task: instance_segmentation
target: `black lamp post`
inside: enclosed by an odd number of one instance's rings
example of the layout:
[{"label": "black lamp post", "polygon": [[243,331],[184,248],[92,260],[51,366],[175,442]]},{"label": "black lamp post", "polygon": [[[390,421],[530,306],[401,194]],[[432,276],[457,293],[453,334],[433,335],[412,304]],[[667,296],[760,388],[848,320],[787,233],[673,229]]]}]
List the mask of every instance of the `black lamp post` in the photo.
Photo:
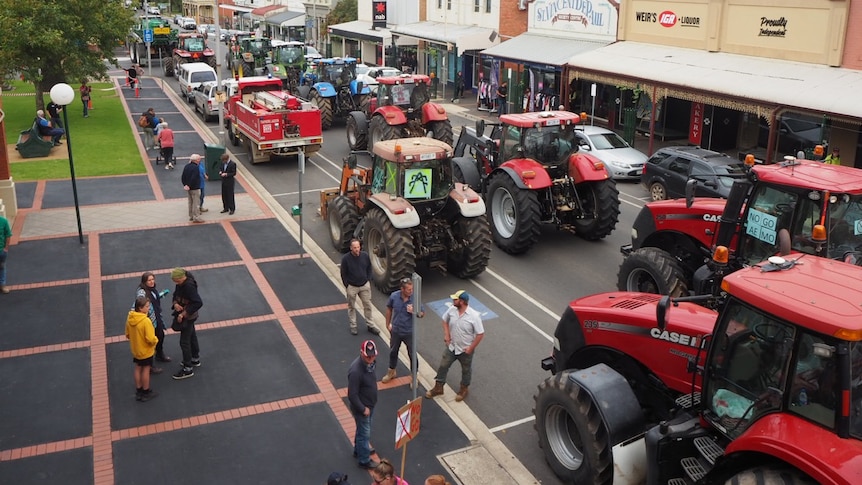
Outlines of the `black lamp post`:
[{"label": "black lamp post", "polygon": [[79,204],[78,199],[73,157],[72,153],[71,140],[67,111],[67,107],[74,99],[74,91],[72,87],[65,83],[58,83],[51,88],[50,92],[50,96],[53,102],[58,105],[63,107],[63,114],[65,129],[67,150],[69,159],[71,178],[74,200],[77,222],[77,226],[80,244],[84,244]]}]

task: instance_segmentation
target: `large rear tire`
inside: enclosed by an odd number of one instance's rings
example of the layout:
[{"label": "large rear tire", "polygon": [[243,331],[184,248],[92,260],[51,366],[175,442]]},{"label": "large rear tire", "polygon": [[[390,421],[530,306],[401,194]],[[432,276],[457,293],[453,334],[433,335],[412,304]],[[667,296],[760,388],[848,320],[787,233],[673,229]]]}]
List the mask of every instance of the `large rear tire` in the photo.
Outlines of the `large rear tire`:
[{"label": "large rear tire", "polygon": [[618,290],[623,291],[630,291],[660,294],[675,297],[688,295],[688,285],[686,280],[685,273],[677,260],[664,250],[653,247],[644,247],[634,251],[625,258],[620,267],[618,275]]},{"label": "large rear tire", "polygon": [[548,378],[538,386],[538,390],[534,398],[535,427],[539,436],[539,446],[543,449],[546,461],[557,476],[566,483],[575,483],[581,485],[612,485],[614,474],[611,445],[599,408],[587,392],[574,383],[569,377],[570,371],[564,371]]},{"label": "large rear tire", "polygon": [[620,211],[619,206],[619,192],[613,179],[609,179],[603,181],[581,184],[577,187],[581,206],[584,211],[584,218],[576,219],[573,224],[579,237],[591,241],[599,240],[611,234],[615,229]]},{"label": "large rear tire", "polygon": [[346,124],[346,132],[348,145],[350,150],[366,150],[368,145],[368,136],[367,132],[360,132],[356,117],[352,113],[347,117]]},{"label": "large rear tire", "polygon": [[218,68],[217,67],[217,60],[215,55],[208,57],[206,61],[207,64],[214,69]]},{"label": "large rear tire", "polygon": [[454,138],[451,123],[447,118],[447,120],[430,122],[428,124],[428,128],[433,138],[448,144],[451,148],[453,146]]},{"label": "large rear tire", "polygon": [[167,77],[173,77],[175,74],[175,65],[174,61],[172,57],[164,58],[163,65],[164,75]]},{"label": "large rear tire", "polygon": [[321,120],[321,129],[326,130],[331,126],[333,117],[332,110],[331,99],[322,97],[316,89],[312,89],[309,94],[309,101],[320,110]]},{"label": "large rear tire", "polygon": [[725,485],[815,485],[817,482],[798,470],[792,469],[775,469],[764,467],[758,467],[740,472],[725,482]]},{"label": "large rear tire", "polygon": [[376,287],[381,291],[387,294],[399,288],[400,279],[410,277],[415,268],[415,258],[413,242],[409,229],[396,229],[381,208],[373,208],[367,214],[365,222],[363,243],[370,257],[372,270],[372,278]]},{"label": "large rear tire", "polygon": [[372,119],[369,126],[369,149],[373,149],[373,147],[377,142],[394,139],[402,137],[403,128],[399,125],[397,126],[389,125],[381,115],[375,115]]},{"label": "large rear tire", "polygon": [[349,197],[341,195],[332,199],[327,206],[327,212],[329,221],[330,237],[334,248],[343,254],[348,251],[350,240],[354,237],[354,233],[359,222],[360,218],[358,210]]},{"label": "large rear tire", "polygon": [[488,186],[486,202],[493,238],[498,247],[511,254],[519,254],[527,251],[538,241],[540,234],[540,207],[536,193],[532,190],[519,188],[507,173],[500,172],[492,176]]},{"label": "large rear tire", "polygon": [[462,239],[464,243],[463,249],[458,252],[450,251],[447,260],[447,271],[460,278],[472,278],[483,272],[486,268],[489,260],[491,249],[491,233],[487,217],[468,217],[460,216],[452,223],[452,230],[456,238]]}]

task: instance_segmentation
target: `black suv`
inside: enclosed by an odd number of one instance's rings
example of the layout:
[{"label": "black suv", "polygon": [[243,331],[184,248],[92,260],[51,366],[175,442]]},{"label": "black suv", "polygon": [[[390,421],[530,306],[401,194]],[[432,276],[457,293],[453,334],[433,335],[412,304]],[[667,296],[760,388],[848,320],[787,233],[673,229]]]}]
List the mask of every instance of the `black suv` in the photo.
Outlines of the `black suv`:
[{"label": "black suv", "polygon": [[698,180],[694,196],[717,197],[727,198],[734,179],[744,176],[746,168],[742,162],[721,153],[693,146],[663,147],[645,162],[640,181],[648,191],[653,201],[685,197],[685,185],[689,179]]}]

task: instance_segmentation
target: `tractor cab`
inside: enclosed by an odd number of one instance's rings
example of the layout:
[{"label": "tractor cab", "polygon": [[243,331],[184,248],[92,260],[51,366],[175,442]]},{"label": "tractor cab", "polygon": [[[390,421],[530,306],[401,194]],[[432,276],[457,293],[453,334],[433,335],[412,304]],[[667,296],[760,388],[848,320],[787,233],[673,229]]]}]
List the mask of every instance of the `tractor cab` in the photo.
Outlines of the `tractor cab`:
[{"label": "tractor cab", "polygon": [[578,150],[578,144],[574,132],[576,124],[580,121],[580,117],[573,113],[561,111],[543,112],[506,115],[501,116],[501,128],[500,147],[501,161],[522,158],[529,158],[537,161],[549,169],[566,163],[570,155]]},{"label": "tractor cab", "polygon": [[304,66],[306,49],[305,45],[301,42],[293,41],[288,42],[272,40],[272,60],[274,64],[281,64],[287,67],[300,67]]},{"label": "tractor cab", "polygon": [[318,59],[313,67],[315,72],[317,82],[323,82],[330,83],[337,88],[344,86],[348,86],[350,82],[356,79],[356,58],[340,58]]},{"label": "tractor cab", "polygon": [[402,198],[413,203],[447,198],[453,187],[451,160],[452,155],[451,148],[446,143],[430,138],[412,138],[380,141],[373,146],[370,193],[375,194],[383,193]]},{"label": "tractor cab", "polygon": [[265,58],[269,56],[271,49],[270,39],[266,38],[248,37],[240,39],[240,49],[244,57],[252,57],[255,59]]},{"label": "tractor cab", "polygon": [[187,36],[181,36],[181,44],[180,49],[193,53],[197,52],[201,53],[205,50],[206,46],[205,40],[202,36],[196,35],[191,35]]},{"label": "tractor cab", "polygon": [[420,110],[422,106],[431,100],[428,88],[430,81],[429,76],[423,75],[417,75],[403,74],[395,77],[381,77],[377,78],[377,94],[376,98],[377,106],[396,106],[404,110],[409,113]]}]

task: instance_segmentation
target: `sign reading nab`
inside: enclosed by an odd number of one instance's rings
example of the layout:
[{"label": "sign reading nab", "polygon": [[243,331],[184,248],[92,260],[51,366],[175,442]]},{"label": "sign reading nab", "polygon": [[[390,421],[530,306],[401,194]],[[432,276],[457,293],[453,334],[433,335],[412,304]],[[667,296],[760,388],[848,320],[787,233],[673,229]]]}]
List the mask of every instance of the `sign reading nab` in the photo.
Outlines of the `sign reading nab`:
[{"label": "sign reading nab", "polygon": [[386,28],[387,24],[387,6],[386,1],[382,1],[374,0],[372,3],[372,8],[373,22],[372,24],[373,28]]}]

